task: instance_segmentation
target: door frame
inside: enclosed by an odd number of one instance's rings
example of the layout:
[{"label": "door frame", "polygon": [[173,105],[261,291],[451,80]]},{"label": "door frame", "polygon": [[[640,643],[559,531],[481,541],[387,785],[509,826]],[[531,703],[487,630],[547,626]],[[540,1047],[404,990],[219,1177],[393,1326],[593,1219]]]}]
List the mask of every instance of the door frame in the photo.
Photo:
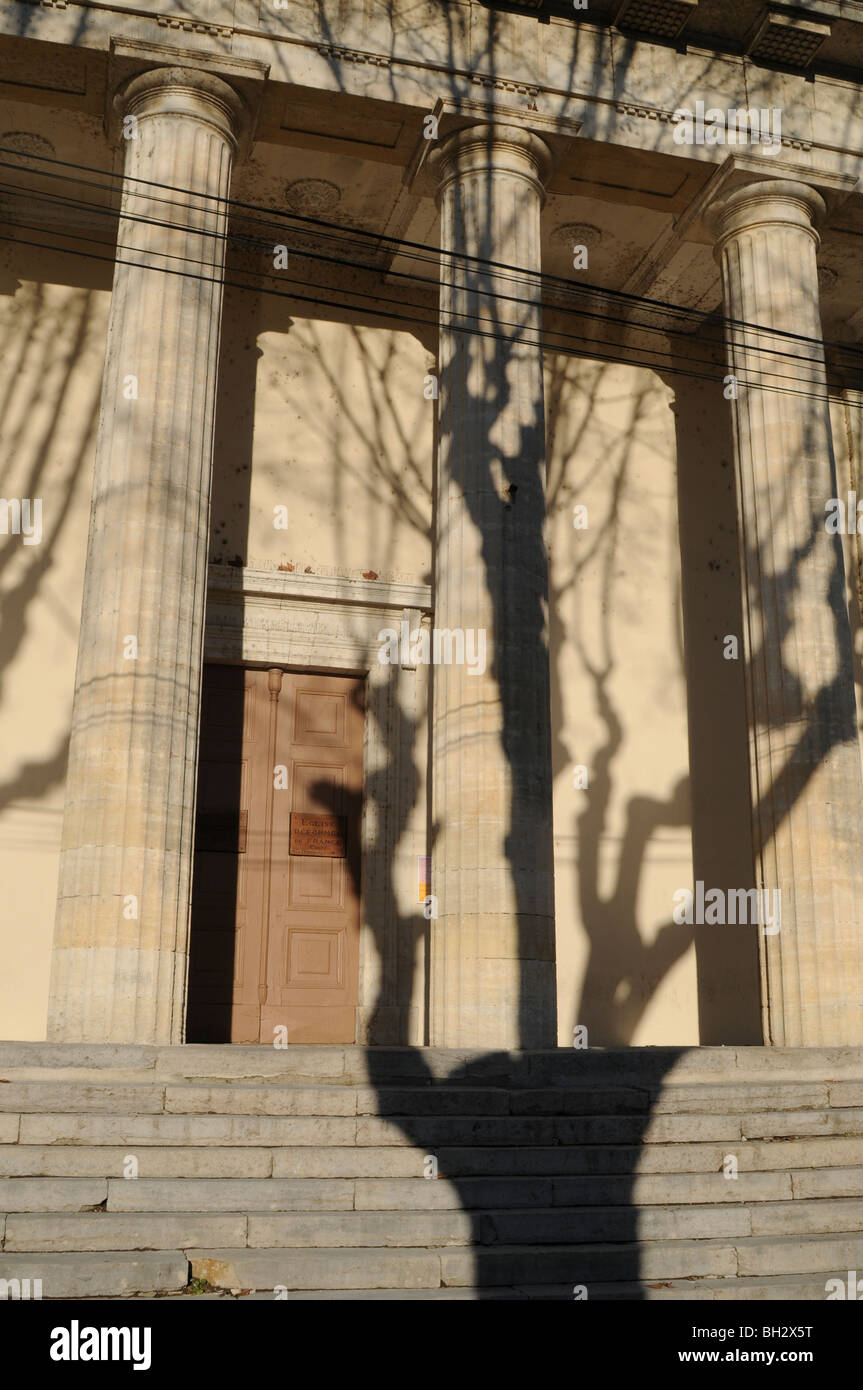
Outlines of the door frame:
[{"label": "door frame", "polygon": [[[429,667],[389,666],[378,661],[380,629],[396,627],[405,618],[416,628],[432,614],[430,586],[213,565],[209,569],[203,658],[205,662],[364,678],[366,694],[363,745],[363,808],[361,829],[360,948],[356,1042],[362,1044],[423,1046],[427,1044],[429,927],[417,895],[418,858],[428,854],[427,774]],[[395,814],[382,815],[373,803],[373,786],[388,767],[387,805]],[[403,732],[412,723],[417,731],[412,748]],[[405,918],[410,916],[413,933],[405,932]]]}]

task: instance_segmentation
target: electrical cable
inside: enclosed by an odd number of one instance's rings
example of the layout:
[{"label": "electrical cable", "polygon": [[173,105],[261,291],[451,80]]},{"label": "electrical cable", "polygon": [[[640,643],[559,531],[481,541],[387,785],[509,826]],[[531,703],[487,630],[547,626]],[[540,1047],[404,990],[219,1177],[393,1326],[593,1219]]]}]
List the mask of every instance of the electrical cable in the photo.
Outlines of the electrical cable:
[{"label": "electrical cable", "polygon": [[[637,324],[605,314],[581,310],[562,310],[581,317],[619,324],[635,332],[659,333],[666,338],[682,330],[667,329],[660,326]],[[331,291],[333,286],[305,279],[300,280],[259,270],[247,270],[243,272],[258,278],[271,279]],[[100,240],[65,231],[64,237],[110,248],[114,247],[134,254],[143,253],[145,249],[111,241]],[[40,194],[37,198],[48,202],[52,206],[72,207],[80,211],[83,207],[110,217],[109,211],[71,200]],[[377,289],[372,293],[354,288],[350,293],[356,297],[371,299],[375,302],[403,305],[405,301],[381,295]],[[207,266],[210,262],[167,252],[150,252],[158,257],[181,261],[190,265]],[[178,224],[170,224],[139,217],[126,219],[141,224],[187,232],[188,227]],[[555,337],[571,339],[584,345],[603,340],[565,332],[554,329]],[[330,264],[347,265],[358,268],[357,264],[319,255],[305,249],[301,254]],[[494,294],[495,302],[502,300],[524,305],[528,302],[518,296],[499,294],[489,291],[478,291],[479,294]],[[795,377],[775,371],[760,369],[761,378],[772,377],[780,381],[795,381]],[[644,352],[652,352],[656,358],[665,357],[675,360],[675,353],[656,348],[643,348]],[[770,357],[790,357],[794,360],[811,362],[811,359],[773,349]],[[17,220],[13,225],[30,231],[45,232],[46,228]],[[687,353],[688,362],[714,367],[713,359],[696,357]],[[230,242],[230,234],[210,233],[199,229],[189,234],[215,236],[222,240]],[[389,272],[426,288],[429,282],[420,281],[404,272]],[[0,184],[0,191],[10,192],[14,196],[26,196],[20,190]],[[273,249],[269,244],[251,242],[252,246],[269,254]],[[498,319],[499,327],[516,329],[520,325]],[[463,289],[447,281],[440,281],[442,285],[454,289]],[[479,316],[458,312],[459,317],[469,319]],[[245,247],[248,243],[246,237],[239,237],[240,244]],[[691,340],[691,334],[686,334],[687,341]]]},{"label": "electrical cable", "polygon": [[[691,318],[697,312],[666,301],[653,300],[626,292],[572,281],[546,272],[513,267],[504,262],[459,251],[441,252],[440,248],[358,228],[346,228],[326,220],[285,212],[221,195],[207,194],[176,185],[122,172],[101,170],[97,167],[30,153],[24,154],[9,147],[0,146],[0,153],[13,154],[18,161],[25,158],[97,175],[111,180],[126,192],[129,184],[137,183],[163,192],[167,190],[223,206],[228,210],[235,208],[264,213],[274,221],[289,219],[315,229],[326,229],[344,237],[365,238],[378,244],[388,243],[401,254],[409,248],[422,252],[427,259],[437,265],[442,255],[448,259],[475,264],[510,273],[521,279],[538,279],[542,284],[557,285],[567,292],[595,294],[633,304],[648,306],[652,310]],[[727,315],[718,314],[714,317],[725,326],[750,330],[805,343],[828,346],[853,355],[863,355],[863,348],[751,323],[745,320],[736,320]],[[29,172],[60,179],[64,176],[32,168]],[[0,166],[21,169],[21,163]],[[175,201],[156,197],[155,201]]]}]

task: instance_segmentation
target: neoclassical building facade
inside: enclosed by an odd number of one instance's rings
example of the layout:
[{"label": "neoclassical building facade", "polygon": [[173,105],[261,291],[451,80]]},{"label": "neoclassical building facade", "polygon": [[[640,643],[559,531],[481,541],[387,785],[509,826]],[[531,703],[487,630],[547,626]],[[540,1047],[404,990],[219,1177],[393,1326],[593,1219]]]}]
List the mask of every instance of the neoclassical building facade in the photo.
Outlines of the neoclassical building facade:
[{"label": "neoclassical building facade", "polygon": [[0,971],[4,1037],[74,1043],[376,1043],[509,1050],[565,1044],[863,1045],[863,804],[856,532],[826,525],[830,504],[854,494],[861,462],[861,25],[836,6],[684,5],[311,4],[303,0],[194,0],[165,7],[9,0],[0,14],[2,433],[4,462],[3,607]]}]

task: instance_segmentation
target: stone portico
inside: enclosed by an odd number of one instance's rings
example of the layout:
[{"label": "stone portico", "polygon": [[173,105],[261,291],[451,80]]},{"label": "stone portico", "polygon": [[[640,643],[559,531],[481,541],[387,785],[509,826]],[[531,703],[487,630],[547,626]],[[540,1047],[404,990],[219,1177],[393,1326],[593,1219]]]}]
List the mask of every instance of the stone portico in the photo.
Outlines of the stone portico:
[{"label": "stone portico", "polygon": [[[629,1039],[658,987],[683,966],[691,1029],[707,968],[670,923],[670,868],[631,938],[602,940],[603,922],[637,910],[640,873],[624,856],[681,826],[710,815],[711,793],[634,790],[605,818],[606,775],[626,737],[607,684],[616,665],[607,633],[578,655],[581,705],[566,690],[562,603],[591,596],[588,633],[616,571],[613,542],[597,591],[553,571],[562,550],[611,533],[623,485],[594,507],[584,542],[570,519],[580,485],[553,471],[556,448],[602,473],[602,431],[581,446],[581,387],[564,413],[548,365],[553,356],[656,372],[680,421],[701,390],[717,427],[704,464],[716,474],[725,439],[733,456],[736,532],[724,531],[716,570],[732,568],[738,627],[716,601],[714,644],[731,632],[741,648],[734,674],[717,654],[711,707],[690,715],[690,743],[721,736],[723,712],[736,698],[749,734],[727,748],[738,784],[716,802],[728,866],[748,857],[745,879],[720,886],[781,893],[781,932],[751,931],[728,948],[761,1031],[729,1014],[725,1041],[820,1048],[863,1045],[863,927],[858,888],[863,867],[863,797],[855,659],[855,539],[826,532],[824,506],[858,475],[852,421],[855,319],[862,299],[822,316],[818,248],[830,235],[841,263],[859,220],[853,101],[832,73],[814,84],[760,65],[761,105],[783,106],[786,141],[776,155],[673,140],[674,99],[649,36],[634,39],[626,89],[579,96],[585,64],[622,49],[620,34],[556,17],[548,32],[569,44],[570,71],[529,13],[499,17],[495,73],[475,54],[468,79],[429,18],[432,67],[378,24],[334,49],[293,16],[165,26],[101,8],[84,38],[68,39],[63,12],[44,9],[30,34],[0,33],[12,53],[68,43],[69,70],[89,75],[86,101],[68,90],[86,170],[103,120],[101,197],[116,234],[87,531],[48,1001],[47,1039],[56,1043],[183,1044],[195,923],[196,795],[207,722],[206,663],[365,681],[362,782],[353,804],[363,866],[339,881],[359,913],[355,1041],[500,1051],[549,1048],[572,1035],[572,959],[561,946],[576,916],[595,954],[578,958],[588,1011],[592,977],[610,1020],[641,990]],[[361,563],[215,563],[214,547],[235,503],[229,457],[245,426],[253,437],[270,380],[281,373],[277,346],[256,377],[254,343],[320,328],[320,342],[342,322],[354,336],[387,332],[411,339],[398,364],[339,397],[339,411],[357,432],[362,392],[402,462],[365,483],[382,515],[398,501],[428,545],[429,565]],[[487,635],[487,667],[381,665],[378,632],[401,623]],[[671,614],[676,582],[683,591],[681,699],[693,701],[697,571],[673,560],[656,607]],[[421,405],[425,379],[435,384],[424,422],[426,494],[420,507],[412,493],[409,431],[385,423],[393,398]],[[254,461],[257,514],[303,505],[302,478]],[[703,79],[713,105],[737,106],[751,58]],[[16,177],[73,166],[24,143],[13,161]],[[363,192],[363,160],[397,189],[383,217]],[[302,690],[291,707],[297,767],[323,736],[317,724],[301,742]],[[351,530],[350,504],[317,515],[310,537]],[[580,710],[605,729],[588,760],[578,755]],[[225,307],[248,332],[242,359],[225,353]],[[333,498],[362,468],[332,447]],[[291,222],[279,160],[301,151]],[[284,413],[285,438],[318,425],[313,405]],[[721,820],[746,782],[752,829]],[[95,219],[94,195],[72,185],[73,219]],[[302,946],[321,973],[340,970],[319,939]],[[699,80],[699,47],[678,56],[689,83]],[[606,890],[612,841],[621,855],[617,894]],[[417,896],[418,862],[431,859],[430,893]],[[678,437],[681,495],[695,486]],[[70,254],[53,204],[55,254]],[[291,260],[283,283],[274,254],[283,242]],[[338,204],[340,186],[356,193],[346,221]],[[828,89],[842,110],[835,120],[819,103]],[[576,828],[561,838],[557,798]],[[659,693],[664,656],[644,678]],[[329,375],[330,400],[340,391],[336,352]],[[673,1033],[673,994],[662,1027]]]}]

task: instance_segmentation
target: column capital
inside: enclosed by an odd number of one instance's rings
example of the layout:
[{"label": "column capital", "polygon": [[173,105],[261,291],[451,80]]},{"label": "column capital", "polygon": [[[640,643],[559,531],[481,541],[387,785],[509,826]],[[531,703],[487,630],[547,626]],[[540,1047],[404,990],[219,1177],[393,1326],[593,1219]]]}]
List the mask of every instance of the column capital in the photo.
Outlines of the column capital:
[{"label": "column capital", "polygon": [[121,124],[126,117],[134,116],[139,120],[162,115],[176,115],[190,118],[211,126],[236,149],[249,124],[249,114],[243,98],[222,78],[203,69],[180,66],[159,66],[147,70],[126,80],[117,88],[110,103],[112,136],[119,138]]},{"label": "column capital", "polygon": [[743,185],[724,197],[718,198],[706,211],[705,222],[716,241],[716,254],[721,254],[722,247],[732,237],[758,226],[777,224],[796,226],[810,235],[817,246],[821,242],[816,227],[826,216],[827,210],[825,202],[820,193],[804,182],[791,179],[762,179]]},{"label": "column capital", "polygon": [[531,184],[543,201],[545,196],[545,183],[551,171],[552,153],[545,141],[531,131],[514,123],[502,122],[489,122],[466,127],[449,134],[430,155],[429,168],[437,180],[437,200],[451,182],[468,174],[484,171],[506,173],[523,178]]}]

